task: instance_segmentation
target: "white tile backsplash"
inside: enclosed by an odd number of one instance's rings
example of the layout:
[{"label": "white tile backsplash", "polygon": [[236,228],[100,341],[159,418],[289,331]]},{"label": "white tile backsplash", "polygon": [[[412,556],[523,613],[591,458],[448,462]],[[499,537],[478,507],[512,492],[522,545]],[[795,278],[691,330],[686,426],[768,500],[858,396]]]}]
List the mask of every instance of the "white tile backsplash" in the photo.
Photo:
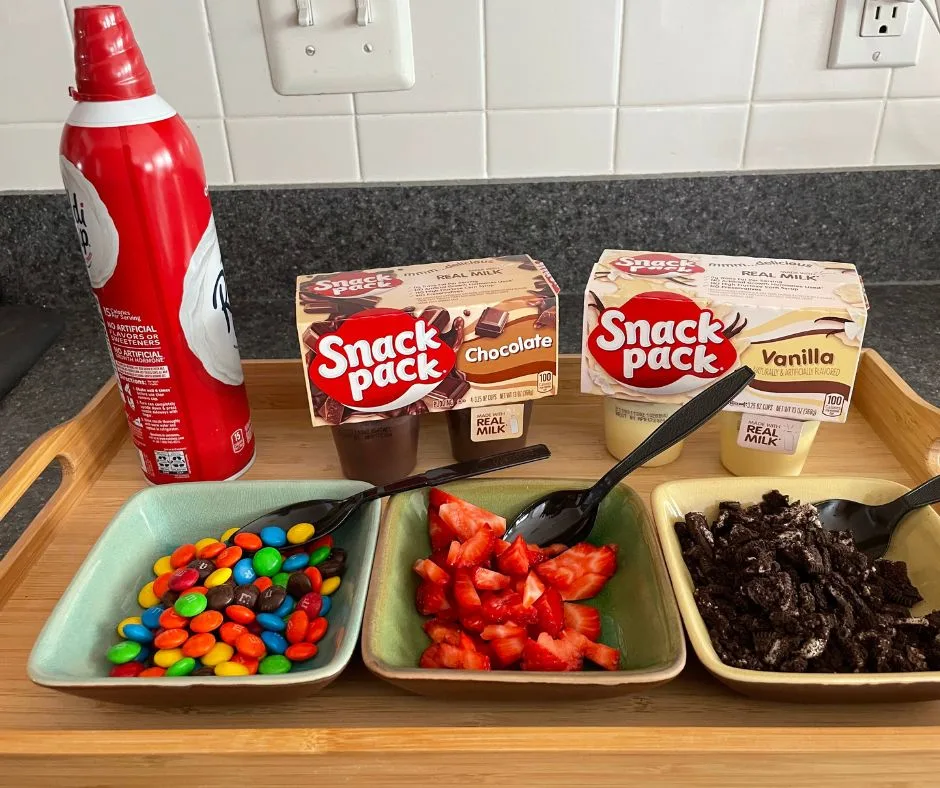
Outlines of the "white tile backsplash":
[{"label": "white tile backsplash", "polygon": [[[0,123],[29,123],[64,120],[73,103],[68,94],[69,85],[74,85],[74,68],[72,60],[72,39],[61,0],[0,0],[0,72],[3,86],[0,92]],[[8,186],[6,170],[0,170],[0,188],[30,188]]]},{"label": "white tile backsplash", "polygon": [[485,0],[487,92],[487,106],[494,109],[547,108],[597,106],[611,106],[615,104],[622,8],[622,0]]},{"label": "white tile backsplash", "polygon": [[4,190],[27,190],[32,189],[59,190],[63,188],[59,167],[58,150],[62,129],[59,123],[29,123],[12,125],[0,125],[0,173]]},{"label": "white tile backsplash", "polygon": [[386,182],[437,180],[478,179],[485,177],[484,112],[462,113],[437,113],[390,115],[363,115],[357,119],[360,157],[363,180]]},{"label": "white tile backsplash", "polygon": [[229,148],[223,120],[218,118],[200,119],[188,118],[186,122],[195,137],[201,153],[208,183],[212,185],[223,185],[233,183],[233,174],[229,154]]},{"label": "white tile backsplash", "polygon": [[762,7],[762,2],[735,0],[703,0],[697,3],[686,0],[640,0],[626,3],[620,87],[620,103],[624,105],[701,104],[716,102],[745,102],[749,99],[756,55]]},{"label": "white tile backsplash", "polygon": [[867,68],[861,69],[827,69],[827,62],[837,0],[764,0],[765,5],[753,97],[755,101],[772,100],[883,97],[887,88],[890,69]]},{"label": "white tile backsplash", "polygon": [[411,0],[416,80],[412,90],[356,94],[355,100],[356,112],[364,114],[378,114],[483,110],[484,102],[482,3],[478,0]]},{"label": "white tile backsplash", "polygon": [[875,160],[875,164],[889,166],[905,166],[925,164],[940,164],[940,99],[897,99],[887,103]]},{"label": "white tile backsplash", "polygon": [[[222,109],[214,63],[209,40],[205,6],[192,0],[120,0],[158,91],[184,118],[222,118]],[[65,0],[70,16],[76,7],[90,4],[88,0]]]},{"label": "white tile backsplash", "polygon": [[747,113],[747,104],[685,107],[626,108],[619,110],[619,126],[616,155],[616,171],[623,174],[686,173],[736,170],[740,165],[743,151]]},{"label": "white tile backsplash", "polygon": [[490,111],[487,117],[487,136],[488,176],[498,178],[586,175],[608,174],[612,172],[612,157],[616,111],[612,108],[592,109]]},{"label": "white tile backsplash", "polygon": [[755,104],[752,109],[747,139],[744,164],[747,169],[804,169],[866,166],[872,163],[875,143],[883,106],[882,102],[871,100],[856,101]]},{"label": "white tile backsplash", "polygon": [[923,26],[919,59],[916,66],[894,69],[889,90],[889,97],[933,97],[940,96],[940,35],[928,19]]},{"label": "white tile backsplash", "polygon": [[[271,81],[259,9],[257,0],[205,0],[208,12],[211,39],[221,88],[224,110],[226,117],[309,115],[331,115],[352,114],[352,96],[344,94],[313,96],[282,96],[275,91]],[[198,0],[186,0],[194,4]]]},{"label": "white tile backsplash", "polygon": [[232,164],[236,181],[240,183],[273,184],[353,182],[359,180],[359,170],[356,150],[355,121],[352,116],[315,116],[282,118],[234,118],[226,121]]},{"label": "white tile backsplash", "polygon": [[[836,0],[411,0],[416,74],[413,90],[350,95],[280,96],[272,87],[257,0],[123,0],[160,93],[184,116],[198,138],[210,184],[339,183],[621,176],[759,170],[940,166],[940,33],[925,24],[919,64],[910,68],[831,70],[826,67]],[[56,153],[61,125],[72,105],[66,90],[74,81],[69,14],[82,0],[0,0],[0,67],[5,75],[0,108],[0,190],[60,189]]]}]

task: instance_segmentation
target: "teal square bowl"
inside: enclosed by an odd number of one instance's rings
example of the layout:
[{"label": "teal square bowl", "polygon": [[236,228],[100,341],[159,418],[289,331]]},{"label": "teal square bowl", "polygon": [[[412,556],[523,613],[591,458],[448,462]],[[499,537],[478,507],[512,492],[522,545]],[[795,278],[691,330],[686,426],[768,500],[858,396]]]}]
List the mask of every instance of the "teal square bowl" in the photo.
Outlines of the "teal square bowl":
[{"label": "teal square bowl", "polygon": [[370,486],[358,481],[332,480],[324,481],[240,481],[167,485],[143,490],[128,500],[96,542],[42,629],[28,660],[28,676],[37,684],[73,694],[120,703],[171,704],[270,702],[311,694],[338,678],[354,652],[362,621],[368,583],[377,540],[381,507],[378,501],[367,504],[334,535],[335,545],[348,551],[347,568],[328,615],[329,628],[316,656],[288,674],[231,677],[111,678],[105,655],[108,647],[119,640],[115,625],[124,618],[142,613],[136,600],[139,589],[154,578],[152,568],[156,559],[181,545],[207,537],[218,537],[228,528],[248,522],[264,513],[301,500],[345,497]]},{"label": "teal square bowl", "polygon": [[[603,697],[646,691],[675,677],[685,665],[685,644],[678,610],[651,517],[638,494],[626,485],[618,485],[604,500],[589,541],[595,544],[613,543],[618,546],[618,570],[598,596],[581,602],[599,609],[602,623],[601,641],[622,651],[620,671],[586,670],[567,673],[542,673],[511,670],[477,671],[424,669],[417,666],[421,653],[431,643],[421,627],[427,619],[415,609],[415,594],[420,580],[412,569],[415,560],[431,553],[427,522],[428,490],[421,490],[394,496],[387,507],[371,583],[362,643],[364,662],[375,675],[414,693],[450,698],[527,699],[532,700]],[[479,479],[446,485],[444,489],[476,505],[511,519],[529,504],[551,491],[585,487],[584,479]]]}]

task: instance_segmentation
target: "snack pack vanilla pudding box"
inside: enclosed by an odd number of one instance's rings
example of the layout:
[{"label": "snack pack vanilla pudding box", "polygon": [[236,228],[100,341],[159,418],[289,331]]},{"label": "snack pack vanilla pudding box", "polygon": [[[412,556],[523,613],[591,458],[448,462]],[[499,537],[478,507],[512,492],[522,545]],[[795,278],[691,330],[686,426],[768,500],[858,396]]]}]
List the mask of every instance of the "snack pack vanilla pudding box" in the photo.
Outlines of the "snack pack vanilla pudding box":
[{"label": "snack pack vanilla pudding box", "polygon": [[558,287],[543,263],[522,255],[298,277],[296,315],[313,423],[341,429],[371,423],[358,432],[373,431],[382,423],[435,411],[447,411],[453,450],[459,460],[524,446],[532,400],[557,393]]},{"label": "snack pack vanilla pudding box", "polygon": [[[585,293],[582,364],[582,392],[605,396],[605,429],[610,452],[623,457],[679,406],[740,365],[750,365],[757,377],[722,413],[722,459],[735,472],[792,474],[800,471],[819,421],[842,422],[847,417],[867,315],[867,299],[855,266],[843,263],[606,249],[593,269]],[[682,445],[660,456],[658,465],[676,458]]]}]

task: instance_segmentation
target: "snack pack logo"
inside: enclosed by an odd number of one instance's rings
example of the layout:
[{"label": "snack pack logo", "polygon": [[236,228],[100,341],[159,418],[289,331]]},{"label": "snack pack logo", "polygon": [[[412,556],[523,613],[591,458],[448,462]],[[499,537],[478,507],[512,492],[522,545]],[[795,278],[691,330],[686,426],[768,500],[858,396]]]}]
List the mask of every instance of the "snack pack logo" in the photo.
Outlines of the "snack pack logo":
[{"label": "snack pack logo", "polygon": [[359,273],[341,274],[331,274],[329,277],[311,282],[309,286],[311,292],[328,296],[341,297],[355,297],[362,296],[377,290],[386,290],[402,284],[402,280],[388,274],[380,272],[368,274]]},{"label": "snack pack logo", "polygon": [[664,276],[680,274],[692,274],[704,272],[704,268],[692,262],[673,255],[658,253],[638,254],[632,257],[622,257],[615,260],[611,263],[613,267],[626,273],[642,276]]},{"label": "snack pack logo", "polygon": [[452,348],[442,341],[436,328],[410,314],[398,310],[378,308],[363,311],[345,320],[335,332],[321,336],[316,343],[315,355],[308,368],[309,380],[326,394],[346,406],[364,412],[380,412],[408,406],[427,395],[439,385],[455,365],[456,356]]},{"label": "snack pack logo", "polygon": [[612,378],[633,389],[663,393],[681,393],[701,386],[702,381],[719,377],[729,370],[736,361],[737,353],[731,342],[724,336],[722,323],[707,309],[702,309],[692,300],[680,294],[669,292],[651,292],[636,295],[618,308],[611,307],[601,311],[598,324],[588,337],[588,348],[591,355]]}]

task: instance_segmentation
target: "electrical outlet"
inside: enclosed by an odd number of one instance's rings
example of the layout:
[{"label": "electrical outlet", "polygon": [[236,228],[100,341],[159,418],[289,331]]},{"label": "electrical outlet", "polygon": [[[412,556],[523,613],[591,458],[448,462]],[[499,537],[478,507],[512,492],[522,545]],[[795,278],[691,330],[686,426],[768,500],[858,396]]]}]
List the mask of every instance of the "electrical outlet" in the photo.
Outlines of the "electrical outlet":
[{"label": "electrical outlet", "polygon": [[893,37],[902,35],[906,26],[910,4],[906,2],[882,2],[878,0],[865,0],[862,12],[862,19],[860,35],[864,37]]},{"label": "electrical outlet", "polygon": [[902,67],[916,65],[919,54],[921,35],[926,14],[922,6],[917,2],[865,0],[838,0],[834,22],[828,62],[829,68]]}]

